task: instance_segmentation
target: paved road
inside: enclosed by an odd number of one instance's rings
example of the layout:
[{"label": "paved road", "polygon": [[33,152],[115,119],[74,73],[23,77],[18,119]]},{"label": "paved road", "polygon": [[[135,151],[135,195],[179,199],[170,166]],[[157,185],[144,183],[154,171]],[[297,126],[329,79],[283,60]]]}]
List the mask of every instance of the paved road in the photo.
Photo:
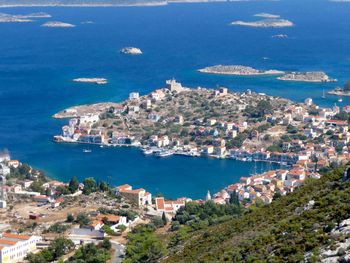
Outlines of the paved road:
[{"label": "paved road", "polygon": [[125,254],[125,246],[115,241],[111,240],[110,241],[112,245],[112,249],[113,247],[114,252],[111,257],[111,262],[114,263],[121,263]]}]

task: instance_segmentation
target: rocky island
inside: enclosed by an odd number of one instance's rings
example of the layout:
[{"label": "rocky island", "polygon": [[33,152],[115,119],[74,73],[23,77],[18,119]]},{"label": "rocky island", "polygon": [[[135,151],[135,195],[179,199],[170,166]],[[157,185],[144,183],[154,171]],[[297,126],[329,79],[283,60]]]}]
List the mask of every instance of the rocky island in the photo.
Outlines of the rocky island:
[{"label": "rocky island", "polygon": [[330,78],[325,72],[320,72],[322,71],[318,72],[291,72],[277,78],[280,80],[287,81],[307,82],[335,82],[338,80]]},{"label": "rocky island", "polygon": [[260,13],[253,15],[256,17],[260,17],[268,19],[275,19],[280,18],[280,15],[276,15],[268,13]]},{"label": "rocky island", "polygon": [[233,25],[241,26],[256,27],[260,27],[264,28],[269,27],[279,28],[284,27],[291,27],[295,25],[290,21],[285,19],[265,19],[263,20],[255,21],[251,22],[243,21],[235,21],[230,24]]},{"label": "rocky island", "polygon": [[77,78],[72,80],[74,81],[72,82],[77,82],[90,83],[94,83],[99,85],[103,85],[108,83],[107,79],[103,78]]},{"label": "rocky island", "polygon": [[334,89],[328,92],[327,93],[331,95],[344,96],[350,96],[350,81],[347,81],[344,85],[343,87],[337,87]]},{"label": "rocky island", "polygon": [[126,47],[120,50],[120,52],[124,54],[133,55],[141,55],[142,53],[141,49],[134,47]]},{"label": "rocky island", "polygon": [[41,25],[42,27],[57,28],[71,28],[75,27],[75,25],[68,23],[61,22],[57,21],[49,21],[51,22],[47,22]]},{"label": "rocky island", "polygon": [[273,35],[272,38],[287,39],[288,37],[288,35],[286,34],[276,34],[278,35]]},{"label": "rocky island", "polygon": [[202,73],[216,74],[231,75],[247,76],[266,75],[275,75],[284,74],[284,72],[283,71],[275,70],[259,70],[251,67],[238,65],[217,65],[208,67],[205,68],[197,70]]}]

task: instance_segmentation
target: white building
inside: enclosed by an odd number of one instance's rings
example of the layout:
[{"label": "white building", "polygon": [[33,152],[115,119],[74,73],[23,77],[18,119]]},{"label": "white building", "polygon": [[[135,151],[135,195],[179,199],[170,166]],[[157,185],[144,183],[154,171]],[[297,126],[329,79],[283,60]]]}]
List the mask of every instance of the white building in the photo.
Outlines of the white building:
[{"label": "white building", "polygon": [[0,234],[0,263],[9,263],[22,262],[24,258],[27,254],[36,251],[36,244],[42,240],[42,238],[38,236],[31,236],[21,235],[9,233]]},{"label": "white building", "polygon": [[138,100],[140,96],[138,92],[131,92],[129,95],[129,100]]}]

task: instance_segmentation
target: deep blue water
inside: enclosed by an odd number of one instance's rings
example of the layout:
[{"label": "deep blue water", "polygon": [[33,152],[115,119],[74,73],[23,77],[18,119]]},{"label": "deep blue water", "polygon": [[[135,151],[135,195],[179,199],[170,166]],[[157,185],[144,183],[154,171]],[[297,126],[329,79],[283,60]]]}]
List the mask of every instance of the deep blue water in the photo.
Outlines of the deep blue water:
[{"label": "deep blue water", "polygon": [[[195,69],[216,64],[242,64],[259,68],[289,70],[323,70],[343,84],[345,80],[350,78],[350,4],[321,1],[300,1],[291,0],[271,2],[246,2],[199,4],[177,4],[161,7],[115,8],[11,8],[0,10],[7,13],[20,14],[43,11],[51,14],[55,20],[76,24],[75,28],[64,29],[39,27],[47,18],[25,24],[0,24],[0,148],[8,148],[14,158],[27,162],[57,178],[67,181],[73,174],[81,178],[89,176],[107,180],[114,184],[128,183],[138,187],[143,187],[155,193],[160,191],[170,197],[185,196],[202,198],[208,189],[216,191],[228,184],[237,182],[240,176],[250,174],[253,164],[224,160],[178,157],[159,159],[152,157],[144,157],[138,150],[121,148],[111,149],[94,148],[91,154],[82,154],[83,145],[58,145],[51,142],[52,135],[57,134],[64,121],[52,120],[51,115],[64,108],[76,104],[123,100],[131,90],[145,93],[162,86],[165,80],[174,77],[187,86],[202,86],[214,88],[218,85],[225,85],[234,90],[251,90],[301,101],[311,96],[317,104],[332,106],[338,98],[328,96],[326,100],[321,99],[323,89],[332,89],[335,83],[324,84],[286,83],[270,77],[239,77],[198,74]],[[275,13],[294,22],[296,26],[292,28],[274,29],[235,27],[227,25],[234,20],[254,20],[253,14],[262,12]],[[71,83],[71,78],[88,76],[108,77],[110,83],[104,86]],[[138,46],[145,52],[142,56],[130,57],[119,54],[118,50],[126,46]],[[288,34],[290,39],[274,39],[270,37],[276,34]],[[342,105],[348,104],[350,99],[345,97]],[[81,24],[82,21],[91,21],[95,24]]]}]

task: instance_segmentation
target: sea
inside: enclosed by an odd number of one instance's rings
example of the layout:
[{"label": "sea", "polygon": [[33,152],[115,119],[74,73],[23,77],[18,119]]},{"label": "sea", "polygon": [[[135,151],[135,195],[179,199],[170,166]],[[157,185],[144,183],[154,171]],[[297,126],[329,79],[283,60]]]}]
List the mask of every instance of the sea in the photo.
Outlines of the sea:
[{"label": "sea", "polygon": [[[322,0],[283,0],[278,1],[257,1],[173,4],[155,7],[76,8],[65,7],[1,8],[0,12],[14,14],[25,14],[44,11],[53,17],[38,19],[30,23],[0,23],[0,149],[8,149],[13,159],[18,159],[46,172],[52,178],[67,181],[74,175],[81,179],[88,177],[106,181],[113,185],[129,184],[136,188],[141,187],[155,194],[161,193],[170,198],[182,197],[203,198],[208,190],[213,193],[230,184],[238,182],[240,177],[249,175],[254,171],[261,172],[272,167],[266,164],[214,159],[173,156],[166,158],[146,157],[136,148],[109,148],[91,147],[92,153],[84,153],[85,146],[52,143],[52,136],[60,133],[61,127],[68,121],[52,119],[53,114],[69,106],[106,101],[118,102],[127,98],[130,92],[135,91],[145,94],[164,86],[166,80],[174,78],[186,86],[214,88],[224,85],[234,91],[250,90],[291,99],[300,103],[311,97],[317,105],[331,107],[335,104],[342,106],[349,104],[350,98],[344,97],[341,103],[338,97],[328,95],[323,100],[322,93],[344,83],[350,76],[350,3],[333,2]],[[246,77],[198,74],[197,69],[218,64],[239,64],[261,69],[274,69],[290,71],[324,71],[333,78],[338,79],[338,83],[301,83],[280,81],[270,76]],[[233,21],[238,20],[250,21],[259,20],[253,15],[263,12],[276,14],[293,22],[296,26],[289,28],[254,28],[228,25]],[[75,77],[103,77],[108,79],[109,85],[97,85],[71,82]],[[143,56],[125,56],[118,51],[127,45],[142,48]],[[75,28],[49,28],[40,26],[47,21],[59,21],[75,24]],[[280,34],[287,34],[288,38],[284,39],[271,37]]]}]

